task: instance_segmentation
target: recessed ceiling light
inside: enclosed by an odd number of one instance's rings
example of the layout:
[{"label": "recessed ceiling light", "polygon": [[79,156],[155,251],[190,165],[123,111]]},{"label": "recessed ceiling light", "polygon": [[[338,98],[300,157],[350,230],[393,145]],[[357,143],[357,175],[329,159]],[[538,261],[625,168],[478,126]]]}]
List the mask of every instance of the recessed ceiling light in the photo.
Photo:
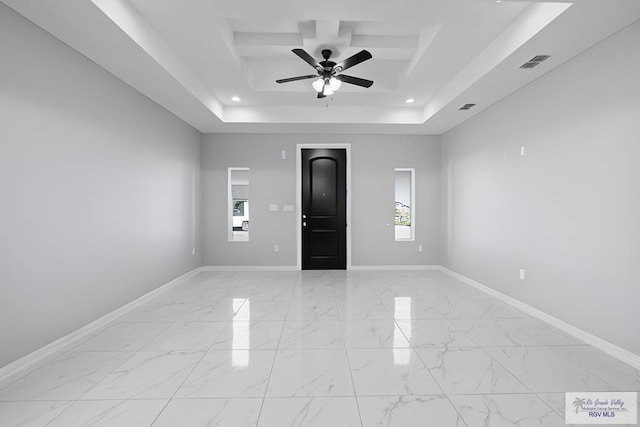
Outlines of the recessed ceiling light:
[{"label": "recessed ceiling light", "polygon": [[503,1],[501,0],[496,0],[496,3],[500,3]]},{"label": "recessed ceiling light", "polygon": [[411,103],[415,102],[415,99],[411,98],[407,98],[405,102],[410,104]]},{"label": "recessed ceiling light", "polygon": [[238,102],[242,100],[237,96],[234,96],[231,99],[233,100],[231,101]]}]

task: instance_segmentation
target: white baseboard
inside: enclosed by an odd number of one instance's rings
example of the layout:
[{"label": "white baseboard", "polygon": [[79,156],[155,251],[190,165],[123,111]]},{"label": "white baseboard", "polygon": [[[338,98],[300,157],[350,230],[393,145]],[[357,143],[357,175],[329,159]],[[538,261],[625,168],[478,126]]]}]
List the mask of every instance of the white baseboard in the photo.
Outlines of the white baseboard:
[{"label": "white baseboard", "polygon": [[[297,266],[257,266],[253,265],[251,266],[208,266],[200,267],[201,271],[300,271]],[[405,270],[420,270],[424,271],[428,270],[435,271],[439,271],[442,267],[438,265],[362,265],[360,266],[349,266],[346,270],[355,270],[360,271],[373,270],[371,271],[388,270],[396,271]]]},{"label": "white baseboard", "polygon": [[297,266],[205,266],[200,268],[201,271],[296,271],[298,270]]},{"label": "white baseboard", "polygon": [[580,329],[557,318],[526,304],[526,303],[504,294],[445,267],[441,266],[440,270],[446,274],[480,290],[522,311],[559,329],[568,334],[573,336],[630,365],[637,369],[640,369],[640,356],[613,344],[601,338]]},{"label": "white baseboard", "polygon": [[374,271],[385,270],[397,271],[402,270],[408,270],[431,271],[439,271],[442,267],[438,265],[380,265],[382,266],[374,265],[365,265],[363,266],[350,266],[349,270],[363,271],[370,270]]},{"label": "white baseboard", "polygon": [[23,357],[0,368],[0,385],[27,370],[41,363],[51,357],[57,354],[65,348],[90,336],[129,312],[171,289],[200,272],[202,268],[196,268],[151,291],[135,300],[124,305],[114,310],[78,329],[46,345]]}]

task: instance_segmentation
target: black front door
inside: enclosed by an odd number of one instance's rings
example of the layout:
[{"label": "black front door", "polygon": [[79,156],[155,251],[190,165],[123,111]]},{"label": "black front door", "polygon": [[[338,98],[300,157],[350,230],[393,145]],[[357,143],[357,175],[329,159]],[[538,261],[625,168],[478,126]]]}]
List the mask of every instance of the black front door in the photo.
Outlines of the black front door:
[{"label": "black front door", "polygon": [[346,269],[346,149],[302,149],[302,269]]}]

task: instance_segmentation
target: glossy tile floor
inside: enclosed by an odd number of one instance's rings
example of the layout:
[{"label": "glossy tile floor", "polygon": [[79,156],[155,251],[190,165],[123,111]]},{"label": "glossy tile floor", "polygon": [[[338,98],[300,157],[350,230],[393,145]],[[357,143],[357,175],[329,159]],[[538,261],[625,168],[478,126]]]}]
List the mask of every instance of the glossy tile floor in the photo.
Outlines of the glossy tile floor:
[{"label": "glossy tile floor", "polygon": [[640,391],[640,372],[561,332],[437,271],[204,272],[130,313],[93,336],[60,353],[31,371],[0,385],[0,426],[254,426],[265,427],[310,426],[330,427],[353,426],[430,426],[439,427],[564,426],[564,391]]}]

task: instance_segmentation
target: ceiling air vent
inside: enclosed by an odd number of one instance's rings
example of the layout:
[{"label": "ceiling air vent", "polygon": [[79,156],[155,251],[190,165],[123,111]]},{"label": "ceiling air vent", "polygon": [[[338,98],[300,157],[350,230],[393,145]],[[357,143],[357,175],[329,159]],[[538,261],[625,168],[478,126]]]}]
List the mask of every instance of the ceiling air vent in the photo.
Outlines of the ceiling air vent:
[{"label": "ceiling air vent", "polygon": [[519,68],[526,69],[531,69],[535,67],[550,57],[550,55],[537,55],[532,58],[528,61],[520,66]]},{"label": "ceiling air vent", "polygon": [[529,62],[542,62],[546,60],[551,56],[549,55],[538,55],[529,60]]},{"label": "ceiling air vent", "polygon": [[475,106],[477,104],[466,104],[460,108],[458,109],[461,110],[468,110]]}]

